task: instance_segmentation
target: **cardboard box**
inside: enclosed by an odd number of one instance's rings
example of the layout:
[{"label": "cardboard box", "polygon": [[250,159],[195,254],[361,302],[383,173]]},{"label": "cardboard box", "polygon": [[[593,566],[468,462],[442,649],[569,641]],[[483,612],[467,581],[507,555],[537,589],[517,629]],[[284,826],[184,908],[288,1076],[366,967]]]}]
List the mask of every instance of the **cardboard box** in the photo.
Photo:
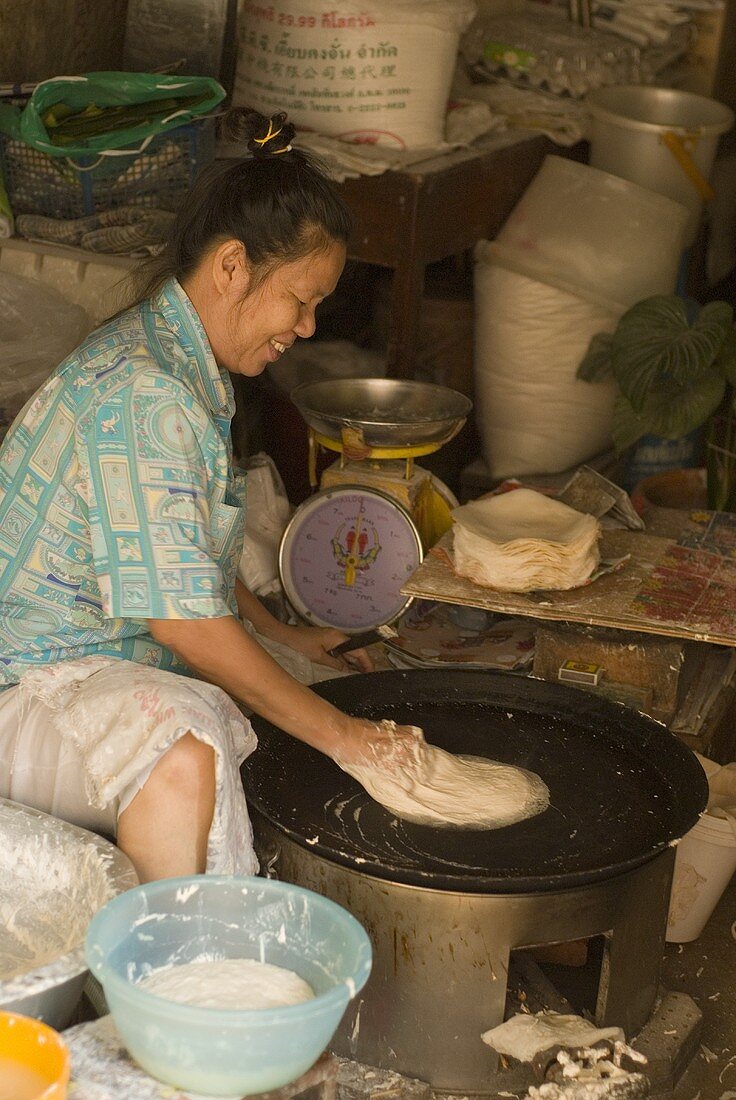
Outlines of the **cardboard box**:
[{"label": "cardboard box", "polygon": [[[538,626],[533,672],[539,678],[588,690],[624,703],[663,722],[668,722],[675,714],[678,704],[678,687],[683,661],[683,643],[671,638],[566,623],[558,625],[545,623]],[[565,675],[569,671],[589,670],[588,676]]]}]

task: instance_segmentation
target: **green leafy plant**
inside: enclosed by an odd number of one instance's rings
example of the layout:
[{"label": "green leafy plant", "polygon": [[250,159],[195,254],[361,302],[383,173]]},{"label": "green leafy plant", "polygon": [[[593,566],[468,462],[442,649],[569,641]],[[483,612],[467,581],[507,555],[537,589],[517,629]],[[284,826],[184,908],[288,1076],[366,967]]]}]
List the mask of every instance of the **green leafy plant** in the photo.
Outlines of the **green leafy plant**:
[{"label": "green leafy plant", "polygon": [[647,433],[671,440],[683,437],[705,424],[719,410],[730,416],[733,412],[732,387],[736,387],[736,333],[732,307],[724,301],[712,302],[702,307],[673,295],[648,298],[635,304],[620,319],[614,332],[595,335],[577,372],[579,377],[590,382],[613,376],[619,388],[614,410],[613,437],[618,452],[625,450]]}]

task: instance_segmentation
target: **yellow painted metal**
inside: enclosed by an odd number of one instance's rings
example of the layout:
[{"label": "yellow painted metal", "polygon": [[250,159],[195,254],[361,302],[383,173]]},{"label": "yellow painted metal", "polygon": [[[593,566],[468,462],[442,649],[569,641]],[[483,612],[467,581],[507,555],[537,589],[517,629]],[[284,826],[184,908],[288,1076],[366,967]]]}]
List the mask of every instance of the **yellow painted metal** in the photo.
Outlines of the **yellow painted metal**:
[{"label": "yellow painted metal", "polygon": [[[386,459],[400,459],[421,457],[436,452],[445,441],[426,443],[421,445],[407,446],[392,448],[370,448],[365,457],[369,459],[381,460]],[[310,434],[319,445],[325,448],[340,453],[344,452],[342,441],[325,436],[310,429]]]}]

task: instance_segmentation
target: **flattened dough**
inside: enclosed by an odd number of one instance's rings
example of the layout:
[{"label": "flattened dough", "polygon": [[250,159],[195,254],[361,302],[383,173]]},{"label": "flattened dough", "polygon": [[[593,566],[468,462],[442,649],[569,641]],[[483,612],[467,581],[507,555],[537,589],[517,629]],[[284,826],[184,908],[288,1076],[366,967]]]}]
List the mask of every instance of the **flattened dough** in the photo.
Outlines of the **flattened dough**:
[{"label": "flattened dough", "polygon": [[577,587],[588,580],[599,563],[598,540],[600,536],[600,525],[596,519],[535,491],[521,488],[496,496],[474,501],[454,510],[454,566],[457,573],[480,585],[510,591],[524,592],[538,589],[559,590]]},{"label": "flattened dough", "polygon": [[412,763],[393,767],[344,764],[344,769],[357,779],[370,795],[391,813],[412,823],[442,827],[493,829],[508,826],[543,812],[549,806],[549,790],[539,776],[523,769],[474,756],[454,755],[423,741],[418,742]]}]

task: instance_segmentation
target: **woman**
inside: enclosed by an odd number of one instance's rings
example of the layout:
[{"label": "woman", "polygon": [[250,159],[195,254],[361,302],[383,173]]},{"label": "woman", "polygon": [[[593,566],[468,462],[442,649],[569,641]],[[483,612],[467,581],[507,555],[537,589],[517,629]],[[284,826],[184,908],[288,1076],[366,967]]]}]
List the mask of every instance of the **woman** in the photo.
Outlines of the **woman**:
[{"label": "woman", "polygon": [[[346,637],[336,630],[282,625],[235,579],[243,535],[242,487],[231,461],[232,388],[227,372],[255,377],[296,341],[314,334],[316,306],[334,290],[344,265],[350,222],[346,207],[324,175],[289,144],[294,127],[244,111],[239,116],[252,157],[217,166],[198,181],[178,215],[172,235],[144,300],[94,332],[58,369],[18,416],[0,452],[0,794],[115,836],[143,880],[207,871],[254,872],[257,868],[238,766],[256,743],[234,699],[339,762],[400,761],[417,735],[346,716],[286,674],[241,623],[320,662],[339,667],[328,651]],[[355,654],[359,667],[370,668],[366,654]]]}]

